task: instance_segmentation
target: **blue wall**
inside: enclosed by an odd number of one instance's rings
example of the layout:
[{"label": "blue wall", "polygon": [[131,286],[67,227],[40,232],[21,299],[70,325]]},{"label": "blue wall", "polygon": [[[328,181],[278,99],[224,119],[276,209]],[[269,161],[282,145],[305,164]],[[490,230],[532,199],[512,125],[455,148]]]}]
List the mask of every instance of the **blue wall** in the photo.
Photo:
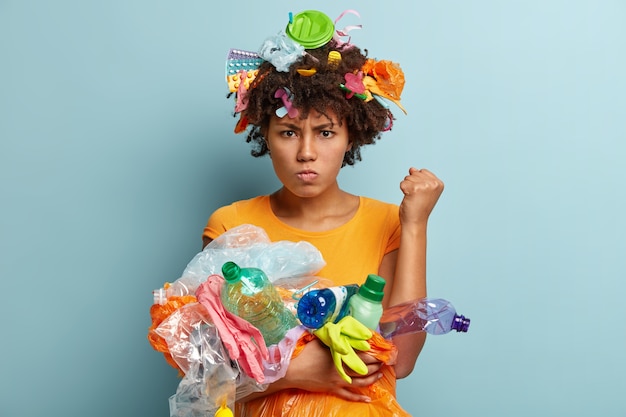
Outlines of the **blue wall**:
[{"label": "blue wall", "polygon": [[626,69],[626,4],[622,1],[414,1],[362,2],[312,1],[234,2],[138,0],[76,1],[0,0],[0,277],[2,284],[0,355],[0,415],[4,417],[64,416],[168,416],[167,399],[179,384],[176,374],[146,340],[152,289],[176,278],[200,248],[202,227],[212,210],[230,201],[274,190],[277,186],[268,159],[253,160],[242,137],[233,135],[232,101],[225,99],[224,59],[229,47],[255,50],[266,36],[276,33],[286,23],[287,13],[316,7],[334,17],[349,7],[361,11],[364,30],[353,32],[353,41],[375,57],[400,62],[408,77],[403,102],[410,115],[398,112],[394,130],[364,153],[364,162],[341,173],[341,185],[350,191],[392,202],[400,202],[398,184],[410,165],[431,168],[447,185],[430,225],[429,294],[448,299],[473,320],[470,333],[430,337],[413,374],[399,384],[399,400],[414,416],[626,416],[623,375],[626,371],[625,243]]}]

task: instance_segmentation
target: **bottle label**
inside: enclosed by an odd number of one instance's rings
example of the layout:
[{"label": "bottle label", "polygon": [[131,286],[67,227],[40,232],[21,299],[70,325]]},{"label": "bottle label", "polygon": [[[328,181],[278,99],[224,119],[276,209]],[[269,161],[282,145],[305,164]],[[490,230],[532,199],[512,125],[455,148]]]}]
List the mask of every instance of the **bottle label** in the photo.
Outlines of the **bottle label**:
[{"label": "bottle label", "polygon": [[335,308],[330,317],[329,322],[335,322],[342,317],[339,317],[342,312],[343,308],[347,304],[346,302],[348,297],[348,293],[346,287],[342,286],[338,286],[334,287],[328,287],[333,293],[335,297],[336,301]]}]

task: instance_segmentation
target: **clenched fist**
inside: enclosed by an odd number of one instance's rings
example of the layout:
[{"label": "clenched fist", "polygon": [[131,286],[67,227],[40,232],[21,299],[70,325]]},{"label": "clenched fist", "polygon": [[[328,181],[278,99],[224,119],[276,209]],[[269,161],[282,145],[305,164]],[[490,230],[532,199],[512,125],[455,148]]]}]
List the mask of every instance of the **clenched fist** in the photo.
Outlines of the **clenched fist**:
[{"label": "clenched fist", "polygon": [[400,184],[404,197],[400,205],[400,220],[403,227],[414,225],[418,225],[426,223],[431,212],[438,200],[444,188],[444,183],[436,176],[431,172],[426,169],[409,168],[409,173]]}]

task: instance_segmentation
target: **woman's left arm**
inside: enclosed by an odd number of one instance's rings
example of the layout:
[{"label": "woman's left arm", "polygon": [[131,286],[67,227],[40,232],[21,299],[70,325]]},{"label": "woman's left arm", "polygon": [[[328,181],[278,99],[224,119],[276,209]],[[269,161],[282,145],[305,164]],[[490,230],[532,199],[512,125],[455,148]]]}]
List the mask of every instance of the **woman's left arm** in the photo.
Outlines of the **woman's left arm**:
[{"label": "woman's left arm", "polygon": [[[427,229],[428,219],[444,188],[443,182],[428,170],[411,168],[408,174],[401,183],[400,187],[404,195],[400,208],[401,237],[399,249],[388,254],[384,257],[378,274],[390,282],[385,297],[385,307],[391,306],[421,298],[426,297],[426,261]],[[395,366],[397,378],[404,378],[412,372],[417,358],[424,344],[426,337],[424,332],[394,337],[394,342],[398,348],[398,359]]]}]

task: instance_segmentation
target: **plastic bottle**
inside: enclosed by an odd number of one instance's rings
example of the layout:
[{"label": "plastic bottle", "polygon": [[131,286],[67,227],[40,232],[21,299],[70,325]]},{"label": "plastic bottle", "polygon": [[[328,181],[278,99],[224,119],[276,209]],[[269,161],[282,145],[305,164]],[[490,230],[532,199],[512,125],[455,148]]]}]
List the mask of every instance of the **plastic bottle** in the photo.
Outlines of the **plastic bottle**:
[{"label": "plastic bottle", "polygon": [[222,267],[222,271],[225,281],[221,296],[222,302],[226,310],[246,320],[259,329],[263,336],[267,346],[277,343],[284,338],[287,331],[298,325],[296,317],[285,307],[279,294],[264,272],[258,268],[240,268],[235,262],[226,262]]},{"label": "plastic bottle", "polygon": [[191,289],[182,279],[180,279],[171,284],[167,284],[163,287],[153,290],[153,304],[166,305],[168,298],[176,296],[180,297],[188,295],[193,295],[195,288]]},{"label": "plastic bottle", "polygon": [[438,335],[447,333],[453,330],[460,332],[467,332],[470,324],[470,319],[462,315],[457,314],[455,309],[450,302],[444,299],[421,298],[416,300],[394,306],[385,310],[383,316],[380,321],[380,332],[383,337],[388,338],[402,334],[408,334],[423,331],[433,335]]},{"label": "plastic bottle", "polygon": [[312,329],[318,329],[328,322],[337,322],[348,314],[348,301],[358,290],[359,286],[353,283],[352,285],[332,287],[312,290],[307,292],[298,300],[297,309],[297,316],[301,323],[306,327]]},{"label": "plastic bottle", "polygon": [[349,314],[367,327],[373,330],[377,329],[381,317],[383,313],[382,300],[384,295],[383,290],[386,283],[384,279],[378,275],[370,274],[363,285],[359,287],[358,293],[351,297],[349,301]]}]

